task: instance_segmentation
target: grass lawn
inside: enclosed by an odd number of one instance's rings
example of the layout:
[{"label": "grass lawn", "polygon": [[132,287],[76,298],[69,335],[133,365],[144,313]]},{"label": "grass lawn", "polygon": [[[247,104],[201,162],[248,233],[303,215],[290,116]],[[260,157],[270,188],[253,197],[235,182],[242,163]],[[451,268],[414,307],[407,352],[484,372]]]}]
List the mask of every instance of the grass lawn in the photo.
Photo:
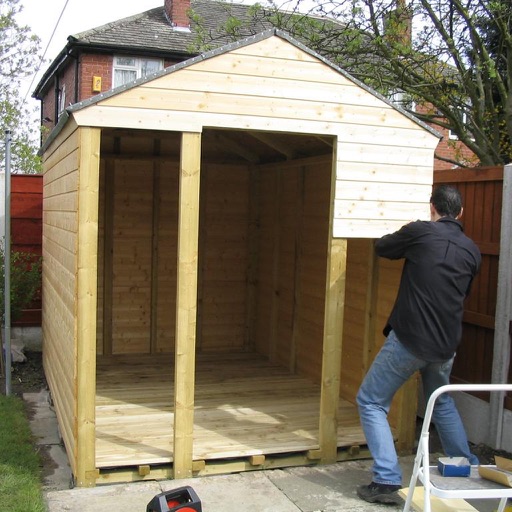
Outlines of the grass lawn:
[{"label": "grass lawn", "polygon": [[18,397],[0,395],[0,510],[7,512],[46,512],[46,507],[41,490],[41,475],[40,460],[31,441],[31,432],[25,413],[23,401]]}]

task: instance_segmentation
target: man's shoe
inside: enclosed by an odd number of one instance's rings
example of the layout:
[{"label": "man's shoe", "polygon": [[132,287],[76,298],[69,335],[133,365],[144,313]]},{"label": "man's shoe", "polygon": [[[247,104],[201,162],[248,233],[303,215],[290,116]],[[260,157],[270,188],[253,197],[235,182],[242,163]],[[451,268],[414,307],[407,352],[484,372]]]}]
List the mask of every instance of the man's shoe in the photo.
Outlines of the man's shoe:
[{"label": "man's shoe", "polygon": [[357,494],[360,498],[370,503],[397,504],[403,503],[403,501],[400,497],[397,491],[402,487],[398,485],[381,484],[373,482],[371,484],[358,487]]}]

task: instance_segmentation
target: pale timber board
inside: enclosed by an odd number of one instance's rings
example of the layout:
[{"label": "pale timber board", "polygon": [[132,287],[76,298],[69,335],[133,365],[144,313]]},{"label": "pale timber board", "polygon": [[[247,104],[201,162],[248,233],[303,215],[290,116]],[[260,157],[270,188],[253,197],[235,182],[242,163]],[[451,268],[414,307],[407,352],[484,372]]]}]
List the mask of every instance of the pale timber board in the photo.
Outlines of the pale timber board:
[{"label": "pale timber board", "polygon": [[411,220],[415,220],[413,216],[409,215],[401,219],[370,219],[366,218],[360,219],[334,219],[333,226],[333,237],[360,238],[379,238],[385,234],[396,231]]},{"label": "pale timber board", "polygon": [[[261,76],[256,81],[253,75],[238,75],[234,73],[222,73],[212,70],[197,69],[194,67],[181,70],[170,77],[149,82],[141,88],[141,93],[151,94],[149,90],[155,89],[187,90],[197,92],[204,92],[222,94],[239,94],[241,88],[246,95],[258,97],[276,97],[300,100],[317,101],[319,96],[318,89],[319,85],[317,81],[303,81],[301,87],[294,87],[292,81],[288,78]],[[326,97],[338,98],[342,102],[343,96],[339,83],[322,83],[322,91]],[[350,93],[354,104],[369,104],[364,94],[355,90]]]},{"label": "pale timber board", "polygon": [[[194,435],[193,458],[207,460],[263,454],[299,452],[318,448],[318,428],[320,409],[320,387],[301,377],[289,373],[282,367],[268,363],[264,357],[247,353],[198,355],[197,360],[194,408]],[[100,468],[147,464],[169,463],[173,461],[173,438],[174,360],[169,354],[160,356],[128,355],[99,358],[97,368],[96,422],[96,466]],[[365,444],[355,406],[342,400],[338,412],[339,422],[337,442],[339,447]]]},{"label": "pale timber board", "polygon": [[97,282],[98,241],[98,221],[100,129],[81,128],[80,132],[79,157],[81,170],[78,193],[80,207],[78,213],[76,295],[75,300],[77,312],[76,329],[76,376],[77,390],[76,399],[77,403],[76,412],[77,468],[75,475],[79,486],[91,485],[90,479],[95,467],[95,450],[94,446],[95,434],[95,361],[96,345],[95,340],[96,328]]},{"label": "pale timber board", "polygon": [[128,107],[111,107],[98,104],[73,113],[76,122],[83,126],[100,127],[112,127],[132,129],[162,130],[171,131],[201,131],[205,125],[211,128],[230,128],[237,129],[324,135],[338,135],[342,129],[339,122],[329,122],[321,118],[315,119],[280,118],[277,122],[275,117],[240,114],[236,115],[223,113],[196,112],[143,108],[143,104],[136,109]]},{"label": "pale timber board", "polygon": [[[56,138],[53,140],[44,153],[43,158],[43,166],[45,170],[52,168],[59,159],[59,155],[66,153],[66,148],[77,148],[77,123],[72,119],[66,122],[66,124]],[[66,141],[75,139],[70,146],[66,146]]]},{"label": "pale timber board", "polygon": [[431,186],[433,178],[432,167],[428,165],[424,162],[419,165],[404,164],[403,162],[389,163],[378,161],[371,162],[365,161],[360,162],[339,160],[337,170],[337,179],[344,181],[358,181],[362,183],[375,182],[381,182],[401,184],[405,182],[411,184],[427,185]]},{"label": "pale timber board", "polygon": [[[111,98],[102,106],[127,108],[132,109],[135,115],[139,109],[149,109],[153,111],[165,110],[166,105],[171,112],[188,112],[191,117],[200,117],[204,114],[267,118],[273,119],[276,124],[284,120],[292,120],[321,121],[327,123],[357,124],[364,125],[386,124],[390,127],[401,128],[410,128],[414,131],[419,131],[411,120],[384,103],[380,105],[364,105],[340,104],[338,99],[321,96],[315,101],[283,97],[259,97],[246,94],[241,89],[238,94],[214,93],[202,91],[197,92],[180,89],[152,89],[140,87],[132,89]],[[299,83],[293,87],[302,87]]]},{"label": "pale timber board", "polygon": [[[386,197],[379,200],[369,201],[341,200],[335,200],[335,218],[354,219],[379,219],[398,220],[403,219],[408,222],[419,219],[427,220],[428,212],[428,195],[427,200],[422,203],[386,200]],[[396,197],[401,197],[399,188],[397,188]]]},{"label": "pale timber board", "polygon": [[76,283],[75,278],[77,270],[76,253],[77,238],[76,234],[77,224],[78,153],[77,148],[79,144],[75,122],[70,122],[57,139],[60,144],[52,145],[45,155],[44,167],[43,234],[43,335],[45,367],[46,375],[53,397],[62,437],[64,441],[73,472],[77,465],[75,412],[76,402],[76,300]]},{"label": "pale timber board", "polygon": [[338,180],[336,183],[336,198],[339,200],[349,200],[378,201],[383,197],[399,197],[401,202],[424,203],[429,200],[432,190],[431,184],[400,184],[384,182],[370,182],[344,181]]},{"label": "pale timber board", "polygon": [[339,162],[345,164],[353,162],[358,163],[376,163],[401,165],[403,170],[410,165],[414,168],[422,166],[428,166],[431,162],[432,154],[434,148],[415,147],[413,134],[412,132],[407,145],[399,146],[391,146],[384,143],[376,144],[370,140],[358,143],[351,143],[339,142],[338,147]]},{"label": "pale timber board", "polygon": [[294,45],[291,44],[279,37],[272,37],[270,38],[262,39],[255,44],[242,46],[233,50],[232,54],[247,55],[259,55],[273,57],[277,55],[284,59],[307,61],[317,61],[317,58]]},{"label": "pale timber board", "polygon": [[[477,512],[478,509],[474,508],[470,503],[461,498],[444,499],[431,495],[430,498],[430,506],[432,512]],[[425,496],[424,487],[418,486],[413,489],[413,496],[411,504],[412,509],[420,512],[424,510]],[[399,490],[399,494],[405,500],[411,490],[410,488],[404,488]]]}]

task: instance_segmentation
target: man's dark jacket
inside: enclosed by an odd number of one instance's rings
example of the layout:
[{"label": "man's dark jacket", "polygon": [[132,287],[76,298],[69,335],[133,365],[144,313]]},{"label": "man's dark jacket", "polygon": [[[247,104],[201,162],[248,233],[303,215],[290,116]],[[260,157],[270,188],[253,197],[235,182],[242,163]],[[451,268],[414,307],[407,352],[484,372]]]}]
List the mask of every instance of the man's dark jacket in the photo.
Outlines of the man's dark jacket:
[{"label": "man's dark jacket", "polygon": [[418,358],[431,362],[444,361],[452,358],[461,339],[462,327],[463,303],[470,290],[472,281],[479,269],[481,261],[481,254],[475,243],[463,233],[462,226],[457,220],[449,217],[443,217],[437,221],[417,221],[406,225],[396,232],[385,236],[375,242],[375,250],[378,255],[389,259],[405,258],[404,266],[398,295],[385,330],[386,336],[393,329],[401,343]]}]

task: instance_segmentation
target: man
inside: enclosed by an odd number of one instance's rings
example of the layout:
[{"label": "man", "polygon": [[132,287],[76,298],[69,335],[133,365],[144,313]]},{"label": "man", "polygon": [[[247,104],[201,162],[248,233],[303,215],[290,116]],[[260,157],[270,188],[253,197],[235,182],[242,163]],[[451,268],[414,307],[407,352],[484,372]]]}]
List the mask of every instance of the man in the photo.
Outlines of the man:
[{"label": "man", "polygon": [[[376,357],[359,390],[357,398],[362,427],[374,461],[372,482],[357,489],[359,498],[372,503],[400,503],[397,491],[401,486],[402,475],[387,416],[394,394],[416,371],[420,372],[426,401],[439,386],[448,384],[456,349],[461,339],[463,304],[481,264],[480,250],[463,232],[459,219],[463,211],[461,197],[457,189],[442,184],[433,191],[430,202],[431,221],[416,221],[404,226],[397,232],[384,236],[375,242],[375,251],[379,256],[391,259],[405,259],[398,295],[384,332],[387,337],[382,349]],[[467,457],[471,464],[478,464],[478,459],[470,452],[466,434],[453,400],[448,394],[442,394],[436,401],[432,419],[446,455]]]}]

